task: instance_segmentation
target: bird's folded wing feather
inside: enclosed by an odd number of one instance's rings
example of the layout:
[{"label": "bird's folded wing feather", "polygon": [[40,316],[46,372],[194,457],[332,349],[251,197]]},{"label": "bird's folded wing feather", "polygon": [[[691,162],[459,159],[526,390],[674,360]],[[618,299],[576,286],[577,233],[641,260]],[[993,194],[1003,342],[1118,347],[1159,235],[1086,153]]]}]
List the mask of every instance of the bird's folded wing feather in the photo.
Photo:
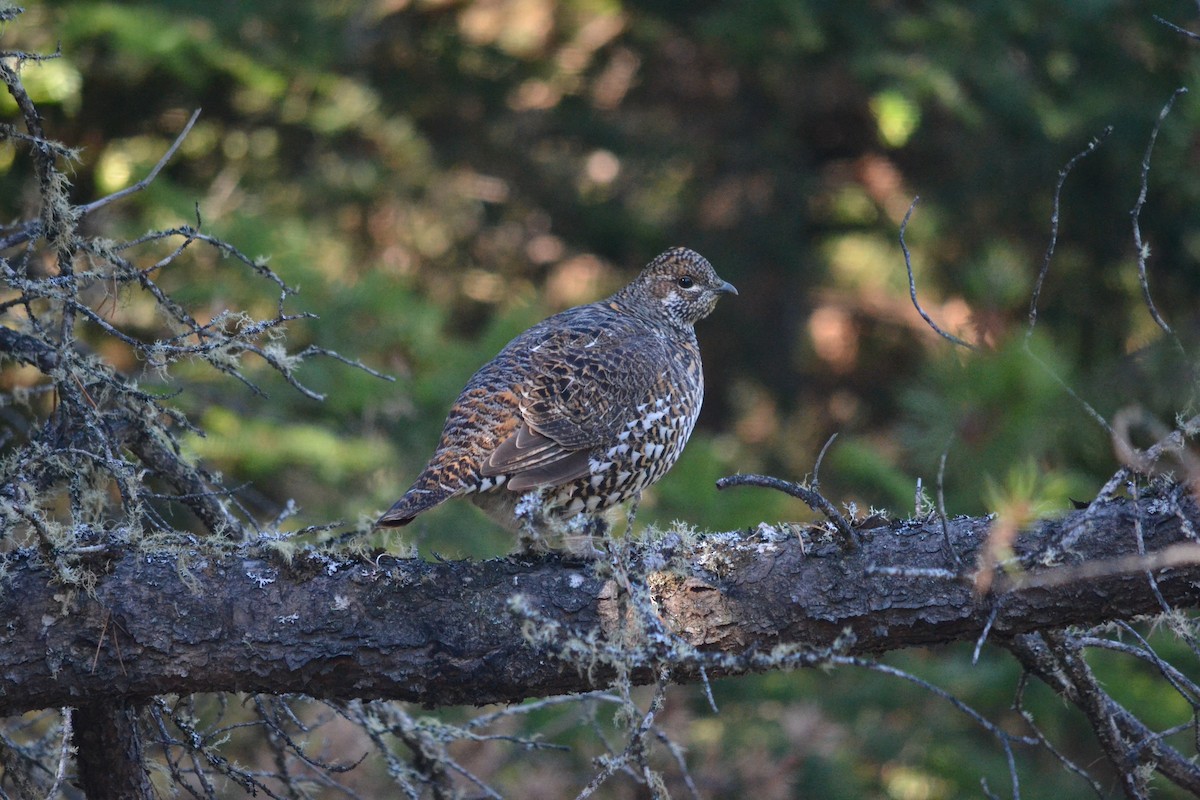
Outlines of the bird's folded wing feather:
[{"label": "bird's folded wing feather", "polygon": [[502,442],[482,465],[483,475],[510,475],[508,487],[517,491],[537,486],[561,484],[588,474],[590,449],[612,440],[664,377],[671,354],[668,343],[659,336],[643,335],[638,336],[585,333],[567,330],[558,331],[538,344],[529,355],[530,368],[523,385],[516,387],[521,421],[512,435]]}]

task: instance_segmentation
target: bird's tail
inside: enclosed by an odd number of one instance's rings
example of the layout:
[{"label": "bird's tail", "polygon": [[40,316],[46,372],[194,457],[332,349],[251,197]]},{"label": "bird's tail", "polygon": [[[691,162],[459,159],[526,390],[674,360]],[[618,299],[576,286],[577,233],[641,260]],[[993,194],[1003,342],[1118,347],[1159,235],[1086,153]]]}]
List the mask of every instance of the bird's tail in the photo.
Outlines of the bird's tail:
[{"label": "bird's tail", "polygon": [[398,527],[406,525],[418,515],[440,504],[456,493],[428,477],[423,474],[406,493],[386,512],[377,520],[376,527]]}]

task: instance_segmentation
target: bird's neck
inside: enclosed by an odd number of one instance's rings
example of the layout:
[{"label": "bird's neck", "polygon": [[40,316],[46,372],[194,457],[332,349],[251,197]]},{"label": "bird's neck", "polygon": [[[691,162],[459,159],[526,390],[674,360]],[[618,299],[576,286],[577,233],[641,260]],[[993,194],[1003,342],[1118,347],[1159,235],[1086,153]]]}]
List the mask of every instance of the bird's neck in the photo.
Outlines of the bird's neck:
[{"label": "bird's neck", "polygon": [[632,296],[626,287],[600,303],[616,313],[635,317],[648,323],[656,329],[663,330],[673,340],[684,342],[696,342],[694,324],[676,319],[653,305],[648,306],[644,299]]}]

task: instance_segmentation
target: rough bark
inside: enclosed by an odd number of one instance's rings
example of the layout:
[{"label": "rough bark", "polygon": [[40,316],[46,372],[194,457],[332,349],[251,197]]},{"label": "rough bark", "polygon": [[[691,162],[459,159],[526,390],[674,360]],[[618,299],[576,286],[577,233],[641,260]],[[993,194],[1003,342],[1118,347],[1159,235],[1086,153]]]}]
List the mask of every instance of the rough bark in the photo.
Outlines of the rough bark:
[{"label": "rough bark", "polygon": [[78,756],[79,783],[88,800],[148,800],[155,797],[144,762],[142,744],[138,729],[137,708],[123,701],[83,704],[72,711],[72,725]]},{"label": "rough bark", "polygon": [[[605,684],[604,665],[588,671],[528,642],[512,600],[520,594],[541,619],[558,623],[576,640],[602,641],[616,630],[620,595],[605,566],[555,555],[476,562],[429,562],[391,559],[339,561],[309,554],[287,564],[261,555],[168,555],[129,551],[110,555],[92,592],[73,592],[55,585],[36,554],[9,554],[7,575],[0,586],[0,713],[144,698],[155,694],[215,691],[297,692],[325,698],[394,698],[434,705],[517,701],[521,698],[579,691]],[[830,543],[808,544],[797,533],[772,530],[712,535],[686,541],[675,535],[642,550],[635,562],[647,566],[646,582],[665,627],[705,653],[767,652],[781,643],[859,654],[978,638],[991,619],[990,636],[1007,641],[1020,634],[1158,613],[1165,604],[1193,608],[1200,599],[1200,566],[1190,544],[1199,516],[1194,499],[1178,488],[1173,497],[1105,503],[1041,525],[1018,539],[1017,557],[987,596],[978,596],[969,580],[953,578],[939,520],[901,522],[859,531],[863,546],[847,553]],[[964,563],[973,566],[991,523],[985,517],[950,520],[948,533]],[[1145,575],[1153,565],[1161,601]],[[684,664],[675,677],[694,677]],[[1147,559],[1139,557],[1139,529]]]}]

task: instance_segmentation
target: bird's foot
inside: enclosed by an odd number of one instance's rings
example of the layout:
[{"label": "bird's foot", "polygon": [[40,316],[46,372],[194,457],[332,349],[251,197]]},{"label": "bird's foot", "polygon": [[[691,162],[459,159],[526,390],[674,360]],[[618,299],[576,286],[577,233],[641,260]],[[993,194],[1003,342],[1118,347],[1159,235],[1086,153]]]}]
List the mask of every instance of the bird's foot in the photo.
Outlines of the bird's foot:
[{"label": "bird's foot", "polygon": [[550,547],[541,533],[533,529],[523,526],[518,534],[517,543],[515,554],[529,556],[543,554],[550,551]]},{"label": "bird's foot", "polygon": [[625,538],[631,538],[634,530],[634,526],[641,497],[641,493],[639,492],[632,498],[627,511],[627,525],[625,533]]},{"label": "bird's foot", "polygon": [[610,527],[608,522],[601,516],[580,513],[567,520],[564,527],[563,543],[566,550],[572,554],[594,559],[603,555],[596,545],[596,541],[603,541],[608,534]]},{"label": "bird's foot", "polygon": [[538,489],[524,494],[515,506],[514,512],[518,525],[517,553],[530,555],[547,552],[550,548],[544,535],[547,525],[547,520],[543,494]]}]

